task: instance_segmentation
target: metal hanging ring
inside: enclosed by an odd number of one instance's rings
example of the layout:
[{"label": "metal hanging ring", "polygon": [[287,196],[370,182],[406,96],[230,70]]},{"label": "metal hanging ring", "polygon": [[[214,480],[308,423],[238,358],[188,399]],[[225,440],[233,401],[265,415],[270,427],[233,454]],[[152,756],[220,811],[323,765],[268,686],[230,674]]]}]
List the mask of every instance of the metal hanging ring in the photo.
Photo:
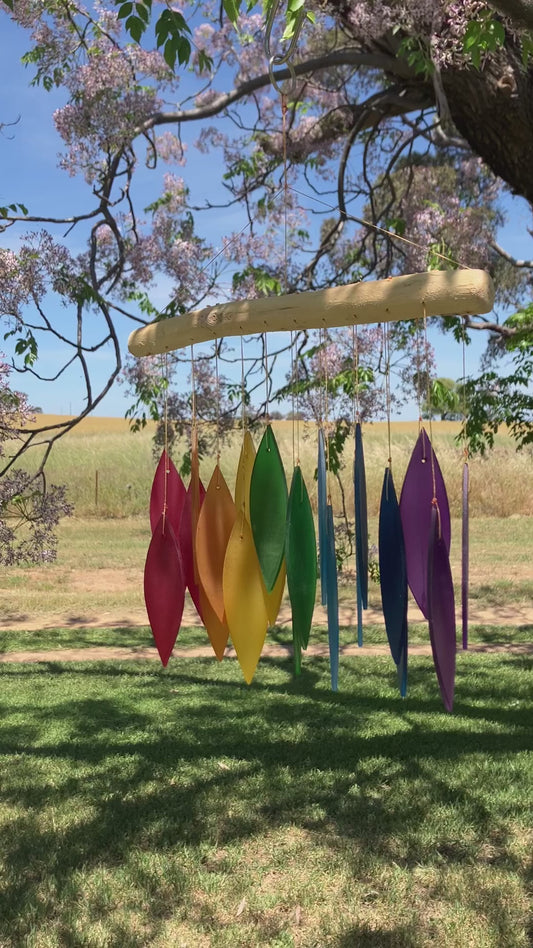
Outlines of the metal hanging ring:
[{"label": "metal hanging ring", "polygon": [[[272,64],[277,66],[286,65],[290,68],[289,61],[295,50],[306,15],[306,11],[304,6],[300,9],[295,22],[294,31],[288,49],[282,54],[273,54],[271,48],[271,43],[272,33],[275,17],[280,6],[282,0],[273,0],[268,16],[265,33],[264,45],[265,53],[269,61],[269,72],[272,80]],[[278,87],[274,81],[275,88],[279,91]]]},{"label": "metal hanging ring", "polygon": [[[272,85],[279,95],[288,99],[294,98],[296,93],[296,73],[293,65],[289,60],[285,63],[279,63],[277,57],[272,56],[269,61],[269,76]],[[290,79],[288,83],[284,82],[283,86],[279,84],[274,74],[273,69],[274,65],[281,65],[284,64],[290,75]]]}]

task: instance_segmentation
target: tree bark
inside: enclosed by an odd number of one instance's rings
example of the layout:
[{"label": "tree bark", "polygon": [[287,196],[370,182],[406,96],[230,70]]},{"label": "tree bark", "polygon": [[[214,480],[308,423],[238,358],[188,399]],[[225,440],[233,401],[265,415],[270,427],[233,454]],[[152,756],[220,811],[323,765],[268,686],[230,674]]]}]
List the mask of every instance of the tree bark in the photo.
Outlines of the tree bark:
[{"label": "tree bark", "polygon": [[[464,63],[441,69],[441,79],[450,115],[457,129],[473,150],[513,191],[533,204],[533,67],[524,68],[520,49],[516,37],[508,33],[504,47],[482,59],[481,69],[477,69],[465,58]],[[401,35],[384,34],[379,40],[370,40],[367,45],[350,27],[349,13],[351,4],[347,1],[338,5],[330,3],[348,35],[352,34],[354,43],[366,46],[367,50],[387,57],[391,61],[396,53],[397,62],[401,62],[402,78],[411,98],[417,86],[431,96],[437,109],[435,91],[426,77],[414,73],[405,79],[405,57],[397,55]],[[522,25],[533,26],[533,3],[528,0],[500,0],[492,5],[515,22],[518,31]],[[390,80],[397,80],[396,70],[394,66],[388,73]]]},{"label": "tree bark", "polygon": [[514,52],[502,49],[501,54],[480,71],[470,68],[442,71],[442,80],[452,119],[458,130],[471,146],[474,152],[482,158],[495,174],[502,178],[516,194],[523,196],[533,205],[533,77],[531,70],[525,71]]}]

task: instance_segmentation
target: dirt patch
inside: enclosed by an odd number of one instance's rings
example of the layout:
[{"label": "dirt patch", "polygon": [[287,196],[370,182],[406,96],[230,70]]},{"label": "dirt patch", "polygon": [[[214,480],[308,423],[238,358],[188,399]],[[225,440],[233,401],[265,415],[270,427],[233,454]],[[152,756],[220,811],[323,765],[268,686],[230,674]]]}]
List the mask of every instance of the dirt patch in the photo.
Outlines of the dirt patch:
[{"label": "dirt patch", "polygon": [[[15,609],[16,597],[11,591],[9,604],[4,600],[2,629],[17,631],[33,631],[60,628],[130,628],[146,627],[148,622],[142,594],[143,582],[142,570],[133,568],[102,568],[98,569],[66,569],[59,578],[59,586],[66,591],[65,606],[47,607],[47,595],[55,595],[55,590],[49,593],[46,585],[50,583],[50,572],[45,569],[32,570],[31,581],[37,585],[43,584],[39,592],[38,605],[27,607],[24,613]],[[475,625],[502,626],[533,626],[533,604],[510,601],[502,606],[485,608],[482,600],[472,599],[470,603],[470,622]],[[341,597],[339,615],[341,627],[356,626],[357,620],[355,597],[343,599],[347,587],[344,582],[340,590]],[[182,626],[201,626],[201,622],[187,594]],[[374,604],[364,613],[365,625],[383,625],[383,613]],[[291,611],[289,602],[285,599],[279,614],[278,625],[291,625]],[[409,607],[409,623],[421,623],[425,620],[412,600]],[[326,609],[317,605],[314,616],[315,624],[327,626]],[[460,603],[457,595],[457,615],[458,627],[460,620]]]},{"label": "dirt patch", "polygon": [[[7,630],[30,631],[58,628],[119,628],[148,626],[148,620],[144,606],[133,605],[126,608],[122,605],[108,610],[88,610],[82,615],[68,611],[33,616],[12,614],[3,618],[2,627]],[[509,604],[505,606],[489,608],[471,604],[469,613],[471,625],[533,626],[533,607]],[[354,626],[358,623],[355,605],[341,603],[339,607],[339,621],[342,626]],[[201,622],[192,603],[187,597],[182,622],[182,626],[202,626]],[[381,626],[384,622],[382,611],[370,607],[364,614],[365,624]],[[102,570],[106,575],[102,577],[105,590],[110,593],[116,591],[116,570]],[[291,610],[289,603],[283,603],[277,621],[277,625],[289,625],[291,620]],[[414,603],[409,605],[409,623],[421,623],[426,621]],[[327,626],[327,611],[321,606],[316,606],[313,623]],[[102,590],[102,586],[95,583],[94,589]],[[460,613],[458,608],[457,619],[459,623]],[[114,572],[115,582],[111,577]]]},{"label": "dirt patch", "polygon": [[[0,663],[48,663],[61,662],[150,660],[159,661],[159,657],[155,647],[93,647],[78,649],[74,648],[52,650],[11,652],[0,654]],[[470,646],[468,652],[484,653],[533,654],[533,643],[501,644],[489,644],[483,643]],[[360,649],[356,644],[340,647],[340,655],[365,657],[391,655],[387,646],[364,646]],[[210,646],[185,648],[174,648],[172,655],[172,659],[201,658],[215,658],[214,653]],[[287,646],[266,644],[262,651],[262,658],[291,657],[292,649]],[[309,645],[305,654],[309,657],[329,657],[329,649],[327,644]],[[414,645],[409,648],[409,656],[431,656],[431,645]],[[223,657],[233,659],[237,658],[234,649],[230,646]]]}]

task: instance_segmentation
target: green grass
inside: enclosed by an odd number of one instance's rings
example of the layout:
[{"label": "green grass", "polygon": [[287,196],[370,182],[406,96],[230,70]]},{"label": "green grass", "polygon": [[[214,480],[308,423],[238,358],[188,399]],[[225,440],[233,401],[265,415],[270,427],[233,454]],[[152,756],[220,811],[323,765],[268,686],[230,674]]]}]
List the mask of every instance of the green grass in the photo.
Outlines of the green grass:
[{"label": "green grass", "polygon": [[530,905],[533,784],[531,658],[460,655],[455,714],[443,713],[429,659],[412,660],[409,698],[400,700],[386,659],[343,660],[338,694],[330,693],[327,663],[315,659],[295,682],[288,662],[263,661],[251,688],[242,683],[236,662],[173,661],[165,672],[151,663],[2,666],[0,700],[0,943],[3,948],[69,946],[137,948],[172,946],[340,948],[434,948],[527,948],[531,937]]}]

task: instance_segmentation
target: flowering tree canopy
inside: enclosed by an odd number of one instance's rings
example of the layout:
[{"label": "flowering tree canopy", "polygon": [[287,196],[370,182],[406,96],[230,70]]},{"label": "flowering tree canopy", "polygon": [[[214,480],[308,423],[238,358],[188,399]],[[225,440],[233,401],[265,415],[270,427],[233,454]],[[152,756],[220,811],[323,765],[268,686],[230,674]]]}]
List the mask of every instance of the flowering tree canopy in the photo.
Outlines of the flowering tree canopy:
[{"label": "flowering tree canopy", "polygon": [[[15,235],[0,248],[0,311],[15,341],[20,370],[39,374],[39,335],[52,334],[68,354],[54,378],[65,379],[72,364],[81,369],[87,391],[81,417],[97,406],[122,369],[120,337],[124,321],[133,326],[158,315],[152,289],[163,279],[169,291],[163,315],[177,314],[210,299],[312,289],[373,277],[446,266],[485,267],[496,278],[498,306],[516,311],[511,318],[465,319],[466,332],[485,331],[490,342],[484,375],[471,385],[469,426],[474,445],[483,448],[501,422],[510,422],[520,444],[533,440],[529,388],[532,367],[531,261],[514,259],[495,239],[505,216],[500,195],[505,187],[533,203],[532,155],[533,27],[528,4],[515,0],[486,4],[477,0],[372,0],[337,2],[311,0],[305,6],[312,18],[300,34],[292,66],[275,69],[276,84],[290,80],[286,92],[283,136],[280,100],[272,85],[263,45],[265,25],[260,4],[225,0],[222,15],[219,3],[184,2],[179,12],[168,6],[152,11],[151,1],[82,5],[72,0],[2,0],[0,15],[12,17],[29,36],[26,60],[42,90],[63,89],[65,100],[52,116],[61,144],[60,167],[86,182],[87,205],[66,216],[33,214],[17,194],[0,212],[2,227]],[[192,196],[187,175],[195,154],[209,153],[220,184],[220,205],[237,208],[247,225],[227,234],[222,248],[211,246],[208,222],[214,199]],[[95,389],[90,360],[102,349],[113,352],[113,366],[105,383]],[[159,196],[144,208],[138,199],[138,180],[148,169],[162,186]],[[278,16],[273,23],[272,45],[283,48],[282,33],[290,34],[301,3],[291,3],[288,24]],[[146,379],[130,372],[137,392],[158,410],[149,367]],[[300,339],[298,378],[313,370],[314,348]],[[399,325],[392,344],[398,354],[410,352],[409,328]],[[506,376],[499,375],[495,361],[503,352],[512,366]],[[449,318],[442,327],[461,336],[464,323]],[[45,456],[56,434],[41,433]],[[221,274],[230,263],[231,287],[223,286]],[[68,318],[54,319],[59,300]]]}]

